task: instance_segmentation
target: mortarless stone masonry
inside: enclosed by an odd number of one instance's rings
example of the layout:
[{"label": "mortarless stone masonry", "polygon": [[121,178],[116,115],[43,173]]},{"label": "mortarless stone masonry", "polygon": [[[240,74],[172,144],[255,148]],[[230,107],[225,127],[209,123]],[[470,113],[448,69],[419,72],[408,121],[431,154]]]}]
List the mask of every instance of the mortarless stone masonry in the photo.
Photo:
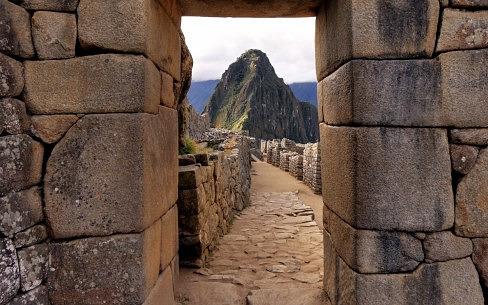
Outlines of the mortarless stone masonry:
[{"label": "mortarless stone masonry", "polygon": [[[305,153],[301,170],[304,181],[311,172],[315,189],[321,172],[324,193],[325,249],[324,288],[332,304],[365,305],[389,304],[484,305],[482,287],[488,292],[487,166],[488,124],[486,102],[488,87],[488,2],[484,0],[328,0],[243,1],[159,0],[0,0],[0,263],[0,304],[145,304],[172,303],[178,263],[175,227],[177,187],[177,122],[175,112],[184,96],[191,72],[189,54],[180,35],[181,15],[243,17],[316,16],[316,57],[319,86],[319,119],[321,123],[320,166],[307,171],[306,162],[319,163],[319,156],[308,160]],[[199,169],[206,172],[191,187],[206,194],[214,180],[215,195],[228,183],[237,183],[237,172],[214,165],[218,162],[230,162],[219,156]],[[271,141],[262,146],[269,162],[279,167],[282,155],[295,152],[287,141]],[[300,177],[300,157],[288,158],[289,172]],[[129,118],[125,126],[102,118],[108,118]],[[234,202],[236,210],[245,206],[245,198]],[[217,235],[206,234],[201,240],[207,242]],[[123,191],[128,185],[137,191],[128,194]],[[162,112],[164,124],[155,127]],[[230,181],[215,183],[223,175]],[[132,215],[126,209],[137,207]],[[194,224],[205,223],[197,217]],[[129,135],[138,135],[133,142]]]},{"label": "mortarless stone masonry", "polygon": [[216,245],[221,236],[227,233],[236,211],[241,211],[250,204],[250,185],[251,173],[250,138],[243,136],[232,136],[226,141],[230,143],[236,141],[235,147],[229,147],[226,151],[213,153],[209,157],[203,158],[206,162],[201,162],[202,156],[191,156],[187,155],[180,157],[181,163],[188,164],[188,160],[195,160],[193,164],[180,166],[179,179],[179,197],[178,202],[180,245],[180,263],[185,265],[202,267],[209,253]]}]

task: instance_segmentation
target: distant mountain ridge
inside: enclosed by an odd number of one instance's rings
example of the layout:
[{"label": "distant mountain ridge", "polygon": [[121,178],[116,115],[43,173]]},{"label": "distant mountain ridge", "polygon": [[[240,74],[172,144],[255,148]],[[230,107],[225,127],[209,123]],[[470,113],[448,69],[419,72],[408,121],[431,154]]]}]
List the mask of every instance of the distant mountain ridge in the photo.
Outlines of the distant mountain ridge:
[{"label": "distant mountain ridge", "polygon": [[[204,81],[192,81],[190,89],[188,93],[188,99],[197,112],[200,113],[204,110],[205,105],[213,93],[216,87],[220,80],[208,80]],[[303,102],[307,102],[317,107],[317,82],[297,82],[289,84],[289,86],[297,99]]]},{"label": "distant mountain ridge", "polygon": [[284,83],[283,79],[279,78],[265,53],[258,50],[249,50],[240,57],[226,70],[205,107],[204,112],[208,115],[213,126],[233,130],[248,130],[250,135],[262,139],[288,138],[301,143],[318,141],[318,127],[317,108],[310,103],[300,102],[295,96],[289,86]]}]

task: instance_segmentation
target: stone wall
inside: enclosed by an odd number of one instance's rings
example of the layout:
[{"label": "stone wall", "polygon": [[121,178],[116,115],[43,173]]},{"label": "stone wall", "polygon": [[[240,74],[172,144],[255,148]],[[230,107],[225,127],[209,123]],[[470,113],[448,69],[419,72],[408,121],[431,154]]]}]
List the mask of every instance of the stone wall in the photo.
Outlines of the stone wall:
[{"label": "stone wall", "polygon": [[303,180],[305,184],[311,188],[317,195],[322,193],[321,159],[319,143],[298,144],[288,139],[283,139],[281,140],[270,140],[266,141],[260,145],[262,152],[266,157],[266,161],[284,171],[290,172],[290,174],[299,180]]},{"label": "stone wall", "polygon": [[224,144],[226,151],[209,154],[185,155],[180,157],[179,186],[179,197],[178,201],[180,246],[180,257],[181,263],[188,266],[199,267],[204,266],[207,257],[222,236],[227,233],[236,212],[241,211],[250,204],[250,183],[251,178],[250,151],[250,141],[249,137],[238,136],[231,138],[230,142],[236,143],[228,145]]},{"label": "stone wall", "polygon": [[53,1],[14,1],[0,0],[0,304],[157,304],[173,301],[173,283],[178,273],[177,238],[177,180],[178,120],[176,108],[188,79],[188,69],[181,64],[183,42],[180,38],[180,14],[172,1],[143,0],[97,1],[93,0]]},{"label": "stone wall", "polygon": [[321,194],[322,192],[321,160],[319,144],[317,143],[310,143],[306,145],[303,154],[303,179],[304,183],[308,185],[316,194]]},{"label": "stone wall", "polygon": [[333,304],[394,304],[398,305],[421,304],[485,305],[482,288],[487,289],[488,230],[484,229],[488,219],[486,195],[488,171],[486,154],[488,118],[486,105],[488,93],[488,6],[486,1],[442,0],[401,1],[360,0],[344,1],[324,1],[317,19],[317,73],[319,81],[319,113],[324,196],[325,242],[325,290]]}]

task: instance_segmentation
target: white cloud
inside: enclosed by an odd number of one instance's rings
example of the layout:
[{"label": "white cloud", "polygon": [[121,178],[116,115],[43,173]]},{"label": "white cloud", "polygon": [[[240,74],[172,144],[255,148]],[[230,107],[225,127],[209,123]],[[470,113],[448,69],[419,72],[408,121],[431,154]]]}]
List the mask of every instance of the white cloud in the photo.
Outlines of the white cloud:
[{"label": "white cloud", "polygon": [[264,19],[248,18],[222,18],[184,17],[182,24],[187,43],[194,59],[193,80],[219,79],[228,66],[232,63],[243,53],[249,49],[259,49],[267,54],[279,77],[283,77],[286,83],[316,80],[314,46],[315,18],[268,18]]}]

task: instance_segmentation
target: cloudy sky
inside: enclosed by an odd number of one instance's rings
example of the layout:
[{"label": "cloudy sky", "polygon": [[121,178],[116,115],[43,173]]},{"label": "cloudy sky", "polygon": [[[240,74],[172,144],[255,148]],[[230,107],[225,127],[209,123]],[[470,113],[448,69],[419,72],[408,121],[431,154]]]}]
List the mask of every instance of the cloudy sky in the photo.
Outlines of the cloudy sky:
[{"label": "cloudy sky", "polygon": [[315,81],[314,42],[315,18],[261,19],[237,18],[218,18],[184,17],[182,27],[190,50],[194,59],[193,80],[200,80],[219,79],[226,68],[248,49],[259,49],[267,54],[279,77],[283,77],[286,83],[310,81]]}]

